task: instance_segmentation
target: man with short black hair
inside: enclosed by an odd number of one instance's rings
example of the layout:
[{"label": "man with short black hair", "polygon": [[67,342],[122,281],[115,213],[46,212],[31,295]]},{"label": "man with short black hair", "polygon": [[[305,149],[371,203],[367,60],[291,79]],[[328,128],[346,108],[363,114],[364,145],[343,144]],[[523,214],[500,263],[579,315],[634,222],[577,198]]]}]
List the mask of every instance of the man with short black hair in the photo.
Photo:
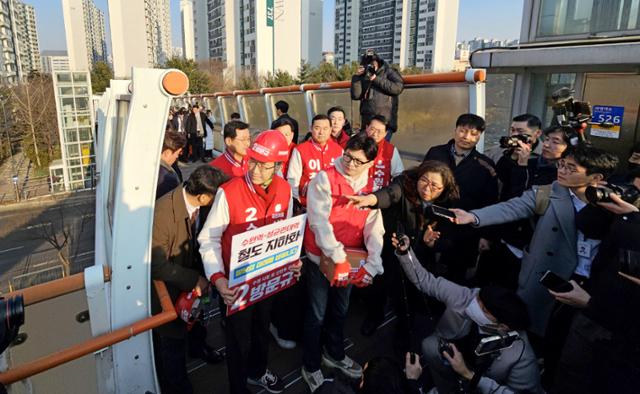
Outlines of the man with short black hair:
[{"label": "man with short black hair", "polygon": [[205,113],[201,112],[200,108],[198,104],[193,104],[192,111],[187,118],[185,122],[185,129],[188,139],[188,144],[191,149],[191,161],[195,162],[198,160],[205,161],[204,154],[204,139],[207,135],[206,124],[212,129],[214,128],[213,123],[206,117]]},{"label": "man with short black hair", "polygon": [[[219,186],[227,179],[221,171],[207,166],[200,166],[191,175],[183,186],[178,186],[157,200],[154,211],[151,263],[151,279],[165,282],[173,304],[181,292],[194,290],[199,296],[209,285],[208,281],[199,272],[196,266],[197,243],[195,244],[198,212],[200,208],[211,204]],[[153,330],[155,362],[161,388],[163,393],[193,393],[186,371],[186,343],[187,325],[180,318]],[[161,307],[155,291],[152,291],[152,314],[161,313]]]},{"label": "man with short black hair", "polygon": [[369,182],[368,186],[369,192],[374,192],[379,190],[384,187],[388,186],[392,179],[400,174],[405,170],[398,149],[392,144],[385,139],[387,135],[388,129],[387,119],[381,115],[373,115],[365,125],[365,132],[370,137],[378,144],[378,152],[374,162],[374,166],[369,169]]},{"label": "man with short black hair", "polygon": [[351,130],[347,131],[348,122],[346,118],[346,114],[343,108],[339,106],[334,106],[327,111],[327,115],[331,122],[331,135],[335,142],[339,145],[344,149],[350,137],[350,131]]},{"label": "man with short black hair", "polygon": [[[350,138],[342,157],[335,161],[334,166],[318,173],[310,182],[307,195],[308,220],[303,243],[310,263],[305,264],[308,296],[310,304],[305,318],[303,342],[304,346],[302,376],[313,393],[325,380],[320,367],[321,363],[340,370],[350,378],[359,378],[362,374],[362,367],[345,354],[343,339],[343,330],[349,303],[349,296],[352,284],[358,287],[366,287],[372,283],[373,277],[383,272],[380,255],[383,244],[384,226],[378,209],[358,209],[352,206],[346,196],[354,195],[366,190],[369,171],[377,154],[377,143],[362,133]],[[353,279],[349,279],[351,267],[345,248],[355,248],[366,252],[366,263],[361,266]],[[334,266],[332,277],[325,277],[319,267],[321,258],[326,258],[328,263]]]},{"label": "man with short black hair", "polygon": [[168,130],[165,134],[161,153],[160,166],[156,191],[156,200],[165,194],[174,189],[182,182],[182,175],[178,167],[175,165],[183,150],[186,144],[186,139],[183,133]]},{"label": "man with short black hair", "polygon": [[[529,152],[535,155],[540,155],[542,146],[538,141],[542,134],[542,123],[539,117],[528,113],[515,116],[512,120],[509,131],[509,136],[522,135],[527,135],[531,140]],[[506,152],[504,148],[502,148],[498,145],[484,151],[483,153],[492,160],[497,163]],[[523,161],[527,161],[524,158]]]},{"label": "man with short black hair", "polygon": [[498,188],[494,162],[490,159],[475,149],[486,127],[484,119],[476,114],[461,114],[456,121],[453,137],[448,143],[430,148],[423,160],[437,160],[449,165],[453,172],[457,183],[460,189],[460,207],[467,209],[481,208],[498,201]]},{"label": "man with short black hair", "polygon": [[[435,327],[435,332],[422,341],[423,354],[439,393],[448,393],[459,392],[459,380],[468,392],[497,393],[525,392],[530,393],[542,393],[536,355],[530,345],[525,330],[529,323],[526,307],[522,300],[512,291],[498,287],[469,288],[458,285],[442,277],[436,277],[422,266],[412,250],[404,245],[398,245],[398,240],[394,237],[393,242],[397,249],[396,255],[407,277],[419,290],[445,304],[446,309]],[[512,346],[486,356],[476,356],[474,351],[482,339],[491,335],[502,334],[513,330],[517,331],[519,338]],[[441,350],[441,341],[450,346],[450,353]]]},{"label": "man with short black hair", "polygon": [[297,200],[302,206],[306,206],[307,188],[310,181],[316,176],[318,172],[325,170],[333,166],[336,159],[342,156],[343,150],[331,137],[331,124],[328,116],[321,114],[315,116],[312,120],[311,132],[312,138],[293,149],[290,160],[289,167],[287,174],[287,180],[292,188],[293,198]]},{"label": "man with short black hair", "polygon": [[235,177],[242,176],[248,171],[248,165],[247,150],[250,146],[251,138],[248,124],[237,120],[226,123],[223,132],[223,136],[226,148],[224,153],[213,160],[208,164],[222,170],[225,174],[231,178]]},{"label": "man with short black hair", "polygon": [[239,113],[235,112],[234,112],[230,114],[230,121],[237,120],[241,120],[241,115]]},{"label": "man with short black hair", "polygon": [[588,186],[596,186],[610,176],[616,169],[618,162],[617,157],[600,149],[585,145],[579,145],[574,149],[566,150],[563,159],[557,162],[558,174],[557,181],[552,183],[549,196],[537,196],[541,189],[536,187],[526,191],[519,197],[470,212],[454,209],[459,224],[473,224],[477,227],[506,223],[521,219],[539,216],[528,251],[523,257],[518,283],[518,293],[527,305],[531,321],[530,331],[541,337],[545,337],[555,303],[553,298],[539,280],[543,273],[549,270],[566,280],[574,279],[578,284],[583,283],[590,275],[592,261],[598,251],[601,240],[584,229],[583,224],[596,219],[601,210],[589,205],[585,193]]},{"label": "man with short black hair", "polygon": [[293,150],[297,145],[297,140],[295,137],[294,131],[297,125],[292,118],[288,117],[280,117],[274,121],[271,125],[272,129],[276,130],[282,133],[285,137],[287,141],[288,145],[288,156],[286,161],[282,163],[281,174],[283,178],[287,179],[288,169],[290,162],[291,157]]},{"label": "man with short black hair", "polygon": [[[467,209],[481,208],[494,203],[498,202],[498,183],[494,163],[487,157],[475,149],[486,127],[484,119],[478,115],[467,113],[459,116],[456,121],[453,137],[447,144],[432,147],[425,156],[423,160],[436,160],[447,164],[453,172],[460,194],[458,206]],[[467,268],[476,264],[478,252],[478,245],[481,238],[480,232],[470,229],[468,233],[461,236],[457,248],[442,254],[439,261],[447,270],[445,276],[457,283],[463,283],[465,279]]]},{"label": "man with short black hair", "polygon": [[292,142],[298,144],[299,130],[298,122],[293,118],[288,115],[289,105],[286,101],[280,100],[275,103],[276,113],[278,117],[271,125],[270,129],[275,129],[274,123],[278,120],[284,118],[288,118],[293,124],[293,137]]}]

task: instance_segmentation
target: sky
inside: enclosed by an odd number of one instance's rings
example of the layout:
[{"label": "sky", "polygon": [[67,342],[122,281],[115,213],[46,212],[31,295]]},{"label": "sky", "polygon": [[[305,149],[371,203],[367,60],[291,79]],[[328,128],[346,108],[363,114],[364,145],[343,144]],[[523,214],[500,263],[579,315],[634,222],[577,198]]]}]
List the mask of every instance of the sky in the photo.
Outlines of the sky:
[{"label": "sky", "polygon": [[[522,14],[523,0],[459,0],[459,12],[457,41],[467,41],[476,37],[503,39],[512,39],[519,38]],[[25,2],[35,7],[40,50],[66,50],[64,26],[62,11],[61,0],[26,0]],[[333,51],[333,24],[335,0],[324,0],[323,21],[323,50]],[[172,24],[172,40],[175,47],[181,46],[181,32],[180,23],[179,0],[170,0]],[[108,23],[108,13],[107,0],[94,0],[96,4],[104,13]],[[107,38],[108,52],[111,53],[110,46],[109,29],[107,25]]]}]

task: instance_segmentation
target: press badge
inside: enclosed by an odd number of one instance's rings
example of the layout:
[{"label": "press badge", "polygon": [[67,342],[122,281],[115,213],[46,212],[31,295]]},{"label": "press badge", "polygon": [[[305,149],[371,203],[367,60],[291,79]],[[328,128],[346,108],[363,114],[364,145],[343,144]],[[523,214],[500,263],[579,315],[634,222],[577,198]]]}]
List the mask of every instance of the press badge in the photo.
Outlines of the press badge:
[{"label": "press badge", "polygon": [[585,241],[578,241],[577,248],[578,256],[590,259],[591,257],[591,244]]}]

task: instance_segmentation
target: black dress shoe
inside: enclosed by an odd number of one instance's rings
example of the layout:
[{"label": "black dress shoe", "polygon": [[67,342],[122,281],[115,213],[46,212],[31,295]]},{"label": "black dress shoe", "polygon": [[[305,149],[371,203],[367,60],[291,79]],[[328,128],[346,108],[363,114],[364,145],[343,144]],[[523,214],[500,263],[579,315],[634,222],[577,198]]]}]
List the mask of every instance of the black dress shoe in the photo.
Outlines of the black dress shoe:
[{"label": "black dress shoe", "polygon": [[374,334],[378,327],[383,321],[383,319],[378,319],[367,316],[364,320],[361,326],[361,330],[360,331],[363,336],[368,337],[372,336]]},{"label": "black dress shoe", "polygon": [[210,364],[215,364],[220,362],[224,360],[224,355],[218,351],[214,349],[209,346],[205,346],[198,352],[194,352],[190,353],[190,357],[195,358],[199,358],[206,362]]}]

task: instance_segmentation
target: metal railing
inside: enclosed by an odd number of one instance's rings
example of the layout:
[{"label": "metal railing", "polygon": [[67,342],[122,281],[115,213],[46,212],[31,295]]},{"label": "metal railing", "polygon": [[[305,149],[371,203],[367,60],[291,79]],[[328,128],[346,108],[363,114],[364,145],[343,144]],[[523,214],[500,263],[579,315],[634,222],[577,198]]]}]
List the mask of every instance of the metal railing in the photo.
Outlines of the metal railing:
[{"label": "metal railing", "polygon": [[[32,376],[128,339],[143,332],[153,329],[176,319],[177,315],[164,283],[160,281],[154,281],[154,286],[162,308],[162,312],[138,321],[114,331],[95,337],[83,342],[42,357],[32,361],[9,369],[0,374],[0,382],[6,385],[28,378]],[[7,298],[22,294],[25,306],[32,305],[84,289],[85,285],[83,272],[57,280],[6,294]],[[104,281],[108,282],[111,278],[110,269],[104,265]]]}]

